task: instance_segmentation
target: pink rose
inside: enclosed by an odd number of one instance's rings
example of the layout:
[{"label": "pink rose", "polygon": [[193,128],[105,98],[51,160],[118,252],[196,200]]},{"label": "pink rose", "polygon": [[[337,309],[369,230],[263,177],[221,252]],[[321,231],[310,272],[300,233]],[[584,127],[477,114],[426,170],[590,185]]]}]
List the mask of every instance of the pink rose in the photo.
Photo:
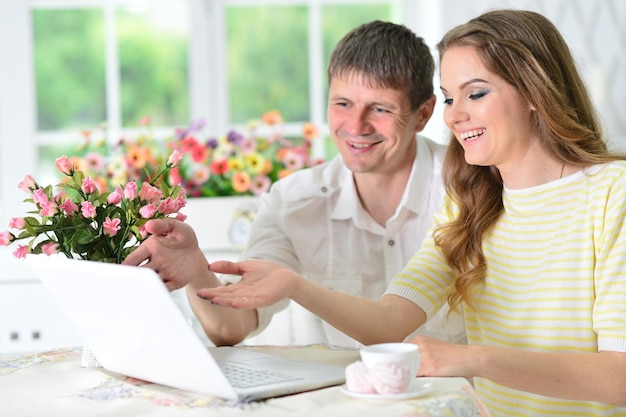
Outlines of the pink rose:
[{"label": "pink rose", "polygon": [[174,211],[178,211],[186,206],[187,202],[186,195],[183,195],[179,194],[179,195],[175,200],[174,198],[174,202],[176,206],[176,210]]},{"label": "pink rose", "polygon": [[105,234],[111,237],[115,236],[120,229],[121,229],[120,224],[121,220],[119,218],[111,219],[108,217],[104,220],[103,226],[103,230]]},{"label": "pink rose", "polygon": [[174,150],[170,156],[169,156],[167,164],[170,167],[175,167],[180,161],[183,158],[183,154],[177,150]]},{"label": "pink rose", "polygon": [[96,183],[91,179],[92,178],[88,176],[82,180],[82,184],[81,185],[82,191],[88,194],[90,194],[94,192],[97,188]]},{"label": "pink rose", "polygon": [[9,222],[9,228],[22,229],[23,229],[25,225],[25,221],[24,218],[19,217],[17,218],[11,218]]},{"label": "pink rose", "polygon": [[161,214],[166,215],[174,213],[178,210],[178,206],[175,201],[171,197],[167,197],[164,201],[163,199],[158,206],[158,212]]},{"label": "pink rose", "polygon": [[42,245],[42,252],[48,256],[54,255],[54,254],[58,253],[58,246],[57,242],[52,241]]},{"label": "pink rose", "polygon": [[156,203],[163,197],[163,193],[160,188],[154,186],[147,182],[144,182],[141,187],[139,193],[139,197],[141,201],[147,201],[152,203]]},{"label": "pink rose", "polygon": [[180,212],[179,211],[175,217],[178,220],[184,222],[187,218],[188,216],[183,213]]},{"label": "pink rose", "polygon": [[45,203],[49,201],[49,200],[43,189],[39,188],[35,190],[34,189],[32,196],[33,200],[36,204],[43,205],[43,203]]},{"label": "pink rose", "polygon": [[128,183],[127,183],[124,189],[124,197],[130,199],[135,199],[137,196],[137,184],[134,182],[130,182]]},{"label": "pink rose", "polygon": [[145,229],[145,225],[139,228],[139,233],[143,239],[144,238],[149,235],[148,234],[147,230]]},{"label": "pink rose", "polygon": [[56,159],[55,164],[59,172],[60,172],[66,175],[71,175],[73,171],[73,165],[68,158],[64,155]]},{"label": "pink rose", "polygon": [[59,205],[59,208],[64,211],[69,217],[78,211],[78,206],[74,203],[72,202],[70,198],[66,198],[66,200]]},{"label": "pink rose", "polygon": [[87,218],[94,218],[96,215],[96,210],[92,203],[87,201],[81,203],[81,211],[83,216]]},{"label": "pink rose", "polygon": [[48,217],[53,216],[58,212],[56,203],[50,201],[46,201],[48,202],[41,203],[41,209],[39,213],[41,216]]},{"label": "pink rose", "polygon": [[13,239],[13,235],[9,232],[7,231],[3,231],[1,232],[0,233],[0,246],[7,246],[11,243]]},{"label": "pink rose", "polygon": [[25,258],[28,253],[29,253],[29,249],[28,246],[23,245],[19,245],[17,249],[13,252],[14,257],[19,258]]},{"label": "pink rose", "polygon": [[140,214],[142,218],[151,218],[157,210],[157,208],[154,204],[150,203],[139,209],[139,214]]},{"label": "pink rose", "polygon": [[27,193],[31,193],[34,188],[36,188],[36,182],[32,176],[31,175],[27,175],[27,177],[26,175],[23,181],[22,181],[18,184],[18,188],[22,190]]},{"label": "pink rose", "polygon": [[118,186],[114,191],[110,193],[107,199],[108,204],[114,205],[119,203],[122,200],[124,191],[123,191],[121,187]]},{"label": "pink rose", "polygon": [[172,168],[169,173],[169,180],[170,184],[175,185],[180,185],[183,179],[180,173],[180,172],[179,168]]}]

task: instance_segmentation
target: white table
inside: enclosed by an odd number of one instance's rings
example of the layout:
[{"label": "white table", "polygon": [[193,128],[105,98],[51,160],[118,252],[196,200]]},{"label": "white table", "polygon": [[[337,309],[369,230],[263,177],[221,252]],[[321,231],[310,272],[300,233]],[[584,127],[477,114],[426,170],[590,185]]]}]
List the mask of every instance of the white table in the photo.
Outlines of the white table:
[{"label": "white table", "polygon": [[[330,416],[380,417],[406,415],[418,415],[422,417],[465,416],[489,416],[475,396],[471,386],[464,378],[431,378],[435,385],[434,389],[421,397],[400,401],[365,400],[349,397],[337,386],[299,394],[246,404],[235,404],[220,399],[135,380],[97,368],[80,367],[82,348],[69,348],[26,354],[5,354],[0,357],[0,416],[21,417],[96,417],[103,416],[129,417],[148,416],[153,417],[168,416],[185,417],[200,416],[204,417],[253,416],[257,417]],[[358,351],[330,348],[323,345],[305,346],[281,346],[247,347],[281,355],[307,360],[344,366],[358,359]]]}]

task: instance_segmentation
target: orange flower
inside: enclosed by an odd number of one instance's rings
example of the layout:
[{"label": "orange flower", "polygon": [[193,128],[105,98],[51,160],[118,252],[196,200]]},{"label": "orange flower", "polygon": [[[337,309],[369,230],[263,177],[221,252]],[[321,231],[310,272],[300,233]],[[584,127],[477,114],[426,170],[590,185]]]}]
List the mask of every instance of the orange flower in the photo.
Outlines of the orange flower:
[{"label": "orange flower", "polygon": [[284,121],[283,120],[282,116],[278,110],[273,110],[266,113],[262,116],[262,121],[266,124],[270,126],[282,123]]},{"label": "orange flower", "polygon": [[277,178],[280,179],[285,178],[294,172],[288,169],[283,169],[278,171]]},{"label": "orange flower", "polygon": [[128,151],[126,156],[127,164],[132,167],[139,169],[143,169],[148,161],[148,157],[147,153],[149,151],[137,145],[133,145]]},{"label": "orange flower", "polygon": [[312,123],[309,122],[304,124],[302,132],[303,134],[304,139],[308,141],[312,140],[318,137],[319,136],[319,132],[316,126]]},{"label": "orange flower", "polygon": [[96,177],[94,180],[96,184],[96,187],[100,193],[106,192],[108,189],[108,183],[107,178],[103,177]]},{"label": "orange flower", "polygon": [[234,174],[232,180],[232,186],[235,191],[239,193],[245,193],[250,189],[251,181],[250,175],[246,171],[242,171]]}]

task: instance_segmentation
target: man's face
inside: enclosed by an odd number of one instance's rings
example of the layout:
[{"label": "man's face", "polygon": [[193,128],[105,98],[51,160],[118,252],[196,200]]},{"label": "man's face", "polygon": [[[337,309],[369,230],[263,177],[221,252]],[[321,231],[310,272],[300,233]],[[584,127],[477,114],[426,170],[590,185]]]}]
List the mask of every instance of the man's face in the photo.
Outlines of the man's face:
[{"label": "man's face", "polygon": [[354,172],[388,173],[412,163],[415,150],[415,134],[422,129],[425,123],[418,110],[411,111],[408,97],[401,91],[392,89],[371,87],[365,79],[357,74],[346,77],[334,77],[330,83],[328,109],[328,123],[333,140],[347,167]]}]

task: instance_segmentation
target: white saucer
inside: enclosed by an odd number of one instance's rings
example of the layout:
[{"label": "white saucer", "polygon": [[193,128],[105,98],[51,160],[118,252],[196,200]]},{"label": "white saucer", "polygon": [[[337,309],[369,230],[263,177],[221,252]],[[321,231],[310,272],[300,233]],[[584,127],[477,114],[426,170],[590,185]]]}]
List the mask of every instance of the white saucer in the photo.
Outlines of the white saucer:
[{"label": "white saucer", "polygon": [[412,382],[410,389],[405,392],[397,394],[370,394],[355,392],[347,390],[345,384],[341,386],[341,392],[349,396],[360,399],[379,400],[402,400],[414,398],[422,396],[432,391],[435,385],[433,381],[421,381],[417,379]]}]

